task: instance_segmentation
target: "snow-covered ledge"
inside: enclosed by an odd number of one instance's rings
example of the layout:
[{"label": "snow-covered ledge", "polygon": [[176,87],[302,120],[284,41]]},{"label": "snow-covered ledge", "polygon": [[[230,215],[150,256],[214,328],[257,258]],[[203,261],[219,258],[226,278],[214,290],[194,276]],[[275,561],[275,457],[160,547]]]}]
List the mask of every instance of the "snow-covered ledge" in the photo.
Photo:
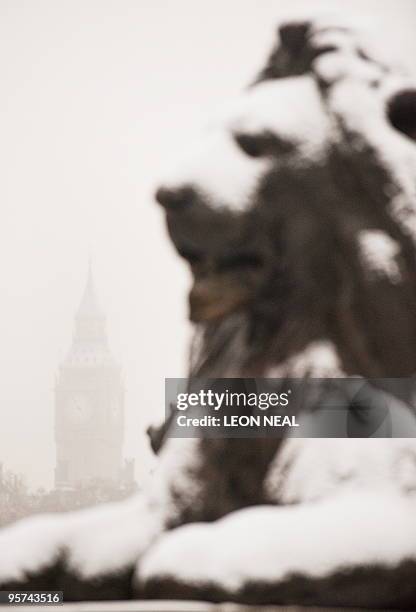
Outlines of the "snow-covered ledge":
[{"label": "snow-covered ledge", "polygon": [[[215,604],[199,601],[172,601],[153,600],[149,601],[130,601],[108,602],[91,602],[71,603],[55,606],[19,606],[19,612],[34,612],[32,610],[48,612],[302,612],[351,612],[351,609],[337,608],[304,607],[298,606],[249,606],[230,603]],[[363,610],[361,611],[355,608],[355,612],[366,612]]]},{"label": "snow-covered ledge", "polygon": [[19,612],[33,612],[34,607],[36,611],[55,612],[214,612],[235,612],[239,609],[231,604],[225,604],[226,607],[219,606],[205,602],[148,600],[149,601],[114,601],[92,602],[69,603],[55,606],[19,606]]}]

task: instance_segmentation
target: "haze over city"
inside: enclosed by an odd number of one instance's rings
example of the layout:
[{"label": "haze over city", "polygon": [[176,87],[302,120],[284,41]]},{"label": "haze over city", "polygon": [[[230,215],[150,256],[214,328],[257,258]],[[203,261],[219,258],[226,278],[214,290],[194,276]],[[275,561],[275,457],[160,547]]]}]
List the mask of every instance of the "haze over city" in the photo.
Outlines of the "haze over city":
[{"label": "haze over city", "polygon": [[[52,487],[55,462],[53,434],[54,380],[58,367],[70,347],[74,318],[86,281],[89,256],[92,262],[98,299],[106,316],[110,345],[122,368],[126,390],[127,421],[125,455],[136,458],[136,477],[139,481],[151,465],[151,455],[144,431],[150,421],[163,419],[164,378],[185,375],[188,333],[186,295],[189,274],[167,241],[162,215],[151,196],[163,171],[188,141],[195,139],[213,108],[234,95],[253,77],[270,47],[278,21],[287,14],[277,0],[231,0],[206,3],[180,0],[172,4],[163,0],[71,0],[0,0],[0,102],[1,158],[0,287],[0,461],[8,468],[25,476],[31,487]],[[416,16],[414,0],[351,0],[344,6],[355,15],[366,14],[368,23],[380,33],[386,50],[405,63],[416,54],[415,28]],[[290,11],[310,7],[308,0],[292,1]],[[383,39],[383,31],[393,20],[397,25],[388,40]],[[334,3],[317,1],[313,6],[331,7]]]}]

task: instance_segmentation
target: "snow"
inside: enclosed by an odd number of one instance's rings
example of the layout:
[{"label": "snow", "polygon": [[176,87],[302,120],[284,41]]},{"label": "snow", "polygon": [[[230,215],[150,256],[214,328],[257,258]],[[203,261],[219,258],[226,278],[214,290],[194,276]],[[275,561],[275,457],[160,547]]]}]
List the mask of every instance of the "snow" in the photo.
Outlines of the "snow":
[{"label": "snow", "polygon": [[189,505],[191,499],[196,507],[198,502],[201,484],[197,476],[200,465],[201,455],[199,451],[200,440],[196,438],[168,438],[163,446],[159,456],[159,460],[156,470],[151,476],[148,492],[150,499],[150,504],[156,508],[163,507],[165,516],[173,522],[181,511],[180,500],[184,500],[185,504]]},{"label": "snow", "polygon": [[[404,559],[416,559],[415,493],[416,489],[416,439],[288,439],[288,440],[268,471],[266,486],[270,499],[286,506],[253,508],[236,512],[213,524],[188,525],[162,536],[143,558],[138,571],[140,581],[163,577],[194,584],[216,583],[229,590],[238,590],[248,581],[278,581],[295,572],[321,577],[344,567],[377,563],[392,567]],[[373,150],[391,178],[385,194],[390,203],[388,211],[394,221],[416,240],[416,144],[389,125],[386,116],[387,103],[399,90],[416,86],[405,76],[389,73],[384,65],[364,60],[356,55],[356,40],[340,32],[317,32],[312,39],[315,45],[334,44],[338,50],[319,57],[314,64],[314,72],[331,86],[324,101],[334,122],[327,121],[310,77],[294,79],[261,84],[249,92],[228,121],[231,131],[252,134],[267,131],[296,143],[301,156],[325,154],[326,141],[331,138],[350,150],[351,156],[366,146]],[[362,259],[372,272],[384,275],[393,283],[400,282],[400,271],[396,259],[400,254],[399,244],[379,229],[360,232],[357,239]],[[336,348],[324,340],[311,345],[282,368],[273,369],[268,376],[342,376]],[[393,434],[401,433],[414,434],[414,423],[405,407],[397,401],[392,419]],[[214,201],[224,202],[228,199],[220,183],[203,187]],[[256,185],[252,175],[242,192],[245,204]],[[310,149],[302,149],[304,142],[311,142]],[[229,170],[228,160],[221,158],[225,166]]]},{"label": "snow", "polygon": [[310,74],[306,76],[264,81],[248,91],[229,119],[229,125],[233,132],[253,135],[268,131],[284,141],[291,142],[296,148],[296,159],[292,160],[297,164],[299,159],[317,158],[325,153],[330,131],[330,124],[321,101],[319,91],[314,78]]},{"label": "snow", "polygon": [[199,492],[199,482],[195,474],[199,467],[199,439],[167,439],[159,455],[159,462],[144,491],[121,503],[107,504],[73,514],[67,538],[70,544],[68,562],[71,568],[84,577],[90,577],[116,571],[135,563],[165,527],[166,521],[174,521],[181,510],[181,499],[187,506],[193,498],[195,506],[198,502]]},{"label": "snow", "polygon": [[[292,439],[287,440],[269,469],[265,484],[269,499],[280,505],[258,507],[235,512],[214,523],[188,525],[161,535],[138,563],[137,579],[142,582],[154,578],[170,578],[192,584],[215,583],[230,591],[236,591],[247,582],[260,581],[270,582],[281,580],[293,572],[300,572],[310,576],[321,576],[355,564],[380,563],[392,567],[402,560],[416,557],[416,524],[414,517],[416,506],[416,439]],[[332,348],[327,343],[320,348]],[[181,446],[171,447],[170,453]]]},{"label": "snow", "polygon": [[143,559],[138,568],[139,581],[146,581],[156,577],[170,578],[195,585],[214,583],[230,591],[237,591],[247,582],[277,582],[295,572],[313,577],[322,577],[342,568],[375,563],[393,567],[401,561],[416,557],[416,522],[414,518],[416,505],[414,497],[405,497],[387,488],[381,492],[348,491],[320,501],[285,507],[263,506],[242,510],[231,514],[213,524],[195,524],[179,528],[161,537]]},{"label": "snow", "polygon": [[[390,126],[386,118],[387,105],[392,96],[402,89],[416,86],[409,77],[397,71],[392,72],[386,64],[361,58],[357,52],[366,47],[356,33],[339,29],[340,19],[314,22],[310,36],[310,45],[317,48],[332,44],[336,50],[319,55],[313,65],[313,74],[265,81],[247,90],[218,114],[196,148],[162,182],[165,187],[173,189],[191,185],[212,208],[225,208],[241,212],[250,206],[257,186],[262,176],[279,163],[287,163],[287,153],[270,157],[252,158],[240,150],[234,139],[234,134],[257,135],[268,133],[294,146],[294,153],[289,155],[293,168],[324,159],[329,143],[338,141],[343,147],[352,146],[351,154],[364,144],[369,144],[378,154],[381,162],[390,170],[392,187],[390,213],[396,221],[416,238],[415,182],[416,166],[416,146],[411,140]],[[323,100],[315,76],[331,85]],[[345,135],[345,131],[358,137],[352,140]]]},{"label": "snow", "polygon": [[203,136],[201,143],[177,164],[162,180],[163,187],[170,189],[177,189],[187,186],[195,187],[200,195],[205,199],[212,208],[227,208],[237,211],[245,208],[252,192],[260,178],[269,166],[268,160],[262,159],[254,159],[247,156],[238,148],[231,133],[224,129],[215,129]]},{"label": "snow", "polygon": [[283,447],[270,466],[266,478],[265,486],[270,500],[286,504],[307,502],[321,499],[336,492],[353,486],[358,497],[367,490],[389,488],[398,494],[416,488],[416,439],[396,438],[392,439],[378,438],[358,438],[354,439],[344,438],[291,438],[286,440]]},{"label": "snow", "polygon": [[[384,165],[391,177],[390,185],[386,187],[386,194],[390,200],[389,213],[402,229],[416,241],[416,147],[414,142],[390,125],[387,116],[387,107],[393,96],[403,90],[416,88],[416,80],[392,63],[382,46],[372,48],[370,36],[361,29],[340,30],[339,25],[344,25],[339,19],[323,21],[319,19],[314,21],[310,41],[311,45],[316,48],[331,45],[335,50],[319,55],[313,64],[313,70],[320,80],[330,86],[325,95],[327,110],[334,120],[333,125],[338,131],[337,139],[344,148],[348,141],[352,151],[367,146],[377,153],[379,163]],[[367,61],[371,57],[382,58],[381,60]],[[366,58],[357,52],[364,51]]]},{"label": "snow", "polygon": [[[288,439],[267,473],[266,487],[270,500],[289,505],[256,507],[235,512],[214,523],[187,525],[160,536],[166,522],[180,516],[180,499],[188,506],[199,504],[199,439],[169,439],[161,450],[159,465],[146,492],[127,501],[64,515],[37,517],[18,523],[0,532],[0,574],[3,580],[22,580],[26,572],[33,572],[52,564],[64,550],[70,569],[87,578],[121,570],[144,556],[139,564],[140,580],[163,576],[194,583],[216,582],[233,591],[248,581],[278,581],[294,571],[317,577],[353,564],[380,563],[392,566],[405,558],[416,558],[415,492],[416,488],[416,439]],[[332,85],[323,104],[313,75],[262,83],[250,89],[232,104],[203,138],[203,142],[164,183],[165,187],[195,186],[211,206],[240,211],[247,207],[260,179],[279,159],[247,157],[233,139],[236,133],[255,135],[268,132],[295,145],[293,164],[315,162],[325,155],[327,144],[337,138],[345,146],[344,130],[358,138],[348,139],[351,148],[371,145],[392,175],[389,193],[391,217],[416,240],[416,145],[386,123],[386,105],[393,94],[412,83],[407,77],[387,75],[383,66],[360,59],[356,53],[356,38],[339,31],[324,31],[318,23],[310,39],[316,47],[333,43],[339,50],[320,56],[314,63],[315,74]],[[271,370],[269,376],[342,376],[342,372],[335,345],[326,340],[313,343],[282,367]],[[401,279],[396,259],[400,246],[385,233],[374,229],[357,236],[363,259],[376,274],[384,274],[394,283]],[[88,312],[93,311],[91,294],[87,299]]]},{"label": "snow", "polygon": [[363,263],[368,270],[378,276],[384,276],[390,280],[394,285],[401,281],[401,274],[396,258],[400,251],[400,247],[398,243],[390,237],[387,233],[380,230],[367,230],[359,233],[358,238],[359,249]]},{"label": "snow", "polygon": [[21,521],[0,532],[0,574],[2,581],[13,580],[23,580],[26,573],[48,568],[56,562],[60,554],[66,553],[68,567],[77,574],[85,578],[114,573],[134,563],[148,546],[161,528],[161,522],[157,512],[144,505],[141,495],[137,495],[126,501],[98,506],[94,508],[71,513],[40,516]]},{"label": "snow", "polygon": [[[266,480],[266,487],[270,500],[284,505],[251,508],[235,512],[214,523],[187,525],[162,535],[145,554],[138,566],[139,581],[163,577],[194,584],[215,583],[231,591],[238,590],[248,581],[276,582],[294,573],[320,577],[346,567],[376,563],[393,567],[403,559],[416,559],[416,439],[303,439],[289,438],[270,467]],[[167,187],[193,185],[211,206],[242,210],[248,206],[259,180],[279,159],[253,159],[244,155],[233,140],[233,135],[270,133],[295,145],[296,153],[293,165],[325,156],[328,141],[337,141],[353,151],[367,145],[375,151],[392,178],[385,194],[390,201],[389,212],[402,229],[416,237],[416,149],[415,144],[386,122],[386,109],[391,96],[412,83],[406,76],[390,74],[384,65],[358,57],[359,40],[349,33],[324,28],[319,24],[313,28],[311,43],[315,48],[333,44],[337,50],[318,57],[313,68],[316,75],[330,85],[323,105],[313,76],[308,76],[261,83],[244,93],[211,128],[211,133],[199,150],[165,183]],[[157,499],[170,503],[175,489],[197,503],[198,484],[188,466],[198,462],[198,441],[170,440],[162,456],[162,464],[156,483]],[[342,376],[337,350],[328,340],[313,343],[281,368],[270,370],[269,376]],[[363,262],[375,274],[385,275],[392,283],[400,282],[400,271],[396,259],[400,254],[399,245],[382,230],[368,230],[360,233],[357,239]],[[394,412],[406,416],[406,409],[398,403]],[[392,418],[392,428],[400,428],[400,423]]]},{"label": "snow", "polygon": [[[352,154],[365,146],[376,152],[379,163],[385,167],[390,177],[390,184],[385,187],[386,195],[390,201],[388,211],[395,222],[416,241],[416,147],[413,141],[390,125],[386,116],[389,100],[403,89],[416,88],[416,81],[405,75],[381,71],[380,64],[371,63],[349,53],[333,52],[321,56],[314,63],[314,69],[320,77],[332,83],[327,96],[328,111],[332,114],[334,125],[338,125],[338,140],[344,148],[348,141]],[[379,74],[383,76],[382,80],[378,83]]]},{"label": "snow", "polygon": [[83,577],[87,578],[114,573],[126,568],[131,567],[149,546],[162,529],[163,521],[161,514],[162,509],[150,507],[143,496],[139,494],[126,501],[110,504],[104,504],[93,509],[89,509],[73,514],[66,527],[68,554],[68,565],[74,572]]},{"label": "snow", "polygon": [[361,80],[366,80],[372,83],[377,83],[383,75],[383,69],[377,64],[370,63],[362,60],[354,54],[347,52],[347,55],[343,52],[333,52],[324,54],[314,61],[314,69],[319,76],[321,80],[327,83],[332,83],[340,79],[353,74]]},{"label": "snow", "polygon": [[340,29],[335,26],[328,26],[324,28],[315,28],[315,30],[309,38],[309,42],[310,46],[317,50],[332,47],[341,50],[345,53],[349,53],[352,54],[357,52],[358,48],[357,38],[354,32],[350,30]]},{"label": "snow", "polygon": [[267,373],[267,377],[272,378],[283,378],[287,377],[298,378],[309,376],[316,378],[320,378],[339,377],[343,376],[342,366],[334,343],[328,340],[313,341],[304,349],[289,359],[284,364],[269,369]]},{"label": "snow", "polygon": [[203,135],[202,143],[177,165],[161,182],[165,188],[176,189],[186,186],[193,186],[213,208],[227,208],[237,211],[243,210],[250,205],[250,197],[254,192],[259,180],[270,169],[272,161],[269,157],[253,158],[246,155],[235,142],[234,134],[254,135],[268,132],[285,141],[292,143],[295,148],[293,163],[301,163],[313,156],[315,159],[325,151],[330,125],[320,101],[319,92],[312,76],[264,82],[246,91],[219,114],[217,120],[211,123],[209,132]]},{"label": "snow", "polygon": [[379,24],[375,22],[373,16],[369,13],[355,13],[350,10],[344,10],[337,6],[337,11],[326,10],[317,12],[303,9],[299,11],[290,8],[285,21],[291,23],[296,22],[301,23],[310,22],[308,37],[314,48],[325,45],[335,45],[339,50],[352,52],[359,49],[365,52],[368,58],[377,58],[379,64],[385,66],[392,66],[397,69],[394,53],[394,48],[388,44],[385,36],[380,36]]},{"label": "snow", "polygon": [[50,565],[57,559],[59,552],[65,538],[66,524],[62,517],[55,515],[44,515],[26,520],[20,521],[10,527],[0,531],[0,574],[2,582],[10,580],[22,580],[27,572],[33,572]]},{"label": "snow", "polygon": [[0,575],[2,581],[23,580],[26,573],[39,571],[53,565],[61,554],[65,554],[65,560],[69,569],[79,576],[86,579],[117,572],[134,564],[165,527],[166,520],[173,520],[180,509],[176,494],[188,504],[193,495],[197,504],[198,490],[193,471],[198,468],[198,440],[170,439],[161,454],[159,465],[148,484],[147,490],[132,497],[126,501],[102,505],[71,513],[45,515],[24,520],[0,531]]}]

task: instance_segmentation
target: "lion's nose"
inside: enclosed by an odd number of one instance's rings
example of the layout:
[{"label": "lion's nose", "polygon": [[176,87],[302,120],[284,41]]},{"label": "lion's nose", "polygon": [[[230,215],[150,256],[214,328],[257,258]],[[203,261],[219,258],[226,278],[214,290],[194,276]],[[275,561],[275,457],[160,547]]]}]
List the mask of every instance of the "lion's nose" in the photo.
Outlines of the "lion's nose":
[{"label": "lion's nose", "polygon": [[190,206],[194,199],[194,193],[192,188],[186,187],[172,188],[163,186],[158,188],[155,194],[156,201],[168,210],[178,210]]}]

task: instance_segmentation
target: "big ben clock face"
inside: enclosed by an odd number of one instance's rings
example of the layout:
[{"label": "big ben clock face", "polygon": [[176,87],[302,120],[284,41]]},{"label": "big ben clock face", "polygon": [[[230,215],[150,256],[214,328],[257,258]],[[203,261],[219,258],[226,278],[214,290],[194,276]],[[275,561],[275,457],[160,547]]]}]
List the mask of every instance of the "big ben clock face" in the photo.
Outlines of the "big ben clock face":
[{"label": "big ben clock face", "polygon": [[90,418],[91,414],[91,407],[90,403],[85,395],[81,394],[77,394],[70,398],[68,405],[68,411],[69,417],[72,423],[76,425],[81,425],[86,422]]}]

